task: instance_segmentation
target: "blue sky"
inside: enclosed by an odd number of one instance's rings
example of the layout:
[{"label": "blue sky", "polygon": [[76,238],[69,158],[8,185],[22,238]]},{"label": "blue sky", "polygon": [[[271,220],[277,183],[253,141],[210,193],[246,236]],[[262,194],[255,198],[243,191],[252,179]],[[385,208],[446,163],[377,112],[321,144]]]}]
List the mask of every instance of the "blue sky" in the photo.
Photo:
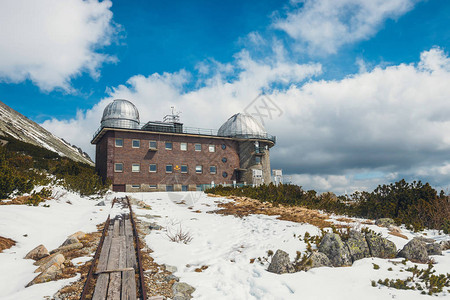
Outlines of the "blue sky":
[{"label": "blue sky", "polygon": [[74,0],[56,5],[54,0],[37,1],[33,4],[21,0],[1,2],[0,7],[1,26],[4,38],[0,40],[0,93],[0,100],[60,136],[80,146],[93,156],[93,147],[88,144],[91,136],[98,126],[102,108],[115,97],[131,98],[141,111],[142,121],[158,119],[174,105],[183,112],[183,121],[189,126],[217,128],[233,113],[242,109],[263,90],[282,108],[284,113],[279,119],[267,120],[265,125],[269,132],[278,136],[278,145],[273,150],[272,166],[282,168],[292,181],[308,188],[341,192],[358,189],[370,189],[378,184],[401,178],[426,180],[439,187],[446,188],[450,179],[449,136],[443,133],[450,122],[442,112],[449,108],[450,90],[444,86],[450,71],[448,55],[450,44],[450,2],[443,0],[417,1],[413,0],[271,1],[90,1]]}]

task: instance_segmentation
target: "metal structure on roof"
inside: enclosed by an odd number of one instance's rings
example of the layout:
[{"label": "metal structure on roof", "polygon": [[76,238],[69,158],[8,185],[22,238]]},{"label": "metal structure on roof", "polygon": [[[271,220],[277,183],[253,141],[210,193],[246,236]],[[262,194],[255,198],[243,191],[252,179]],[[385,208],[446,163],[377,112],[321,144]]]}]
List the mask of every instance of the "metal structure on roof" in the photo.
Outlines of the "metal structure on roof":
[{"label": "metal structure on roof", "polygon": [[250,115],[241,113],[237,113],[228,119],[218,130],[217,135],[221,136],[230,137],[241,137],[241,136],[258,138],[267,136],[267,133],[263,125],[258,122],[255,118]]},{"label": "metal structure on roof", "polygon": [[101,127],[124,128],[135,129],[139,129],[139,125],[140,121],[139,117],[139,113],[137,109],[134,104],[127,100],[121,99],[115,99],[112,103],[108,104],[104,110],[103,115],[101,122]]}]

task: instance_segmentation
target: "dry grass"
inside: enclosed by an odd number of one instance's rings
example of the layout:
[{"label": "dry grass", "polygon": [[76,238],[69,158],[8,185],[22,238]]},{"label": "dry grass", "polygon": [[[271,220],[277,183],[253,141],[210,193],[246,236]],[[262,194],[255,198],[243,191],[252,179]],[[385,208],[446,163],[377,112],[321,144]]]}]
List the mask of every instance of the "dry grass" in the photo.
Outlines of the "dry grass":
[{"label": "dry grass", "polygon": [[209,268],[208,267],[207,265],[204,265],[199,268],[196,268],[194,271],[198,273],[199,273]]},{"label": "dry grass", "polygon": [[389,231],[388,233],[395,236],[403,238],[407,240],[408,240],[408,237],[404,235],[397,231]]},{"label": "dry grass", "polygon": [[8,249],[15,245],[17,243],[13,240],[8,238],[1,237],[0,235],[0,253],[4,250]]},{"label": "dry grass", "polygon": [[[221,209],[211,212],[226,215],[233,215],[237,217],[242,217],[254,214],[279,215],[278,219],[302,223],[308,223],[316,226],[320,228],[330,227],[334,224],[326,219],[329,219],[329,215],[320,213],[318,211],[296,206],[285,206],[283,205],[275,206],[267,202],[260,202],[260,201],[245,197],[231,197],[230,198],[236,200],[228,203],[219,203],[218,205]],[[333,225],[336,227],[349,227],[346,225]]]}]

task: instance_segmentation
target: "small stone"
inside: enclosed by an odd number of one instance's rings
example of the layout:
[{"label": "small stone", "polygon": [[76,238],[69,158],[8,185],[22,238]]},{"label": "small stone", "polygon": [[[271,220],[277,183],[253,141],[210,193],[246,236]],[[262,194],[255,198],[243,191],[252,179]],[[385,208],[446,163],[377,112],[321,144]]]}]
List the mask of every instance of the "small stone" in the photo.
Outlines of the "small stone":
[{"label": "small stone", "polygon": [[56,263],[57,264],[60,266],[64,263],[65,259],[65,258],[62,254],[58,253],[45,263],[40,265],[38,269],[36,269],[35,273],[43,272],[44,271],[54,264]]},{"label": "small stone", "polygon": [[173,273],[177,272],[177,267],[165,264],[164,263],[165,268],[168,272]]},{"label": "small stone", "polygon": [[87,235],[84,232],[80,231],[77,232],[69,236],[68,238],[74,237],[78,239],[78,240],[83,238]]},{"label": "small stone", "polygon": [[271,262],[268,268],[268,271],[273,273],[280,274],[287,273],[291,273],[295,272],[295,269],[293,265],[290,261],[289,254],[282,250],[278,249],[275,254],[272,258]]},{"label": "small stone", "polygon": [[179,282],[179,277],[176,276],[172,274],[171,274],[167,276],[163,279],[167,282],[171,282],[169,281],[176,280],[174,281]]},{"label": "small stone", "polygon": [[181,297],[185,297],[183,298],[178,298],[181,299],[189,299],[191,298],[191,294],[195,291],[195,288],[186,283],[182,282],[177,282],[173,284],[172,289],[173,293],[175,296],[174,298],[172,299],[177,299],[175,298],[177,296]]},{"label": "small stone", "polygon": [[381,218],[376,220],[375,224],[382,227],[389,227],[391,225],[395,225],[395,221],[393,219],[389,218]]},{"label": "small stone", "polygon": [[32,259],[36,261],[37,261],[47,256],[49,256],[49,253],[43,244],[40,245],[36,247],[28,253],[25,257],[25,259]]},{"label": "small stone", "polygon": [[441,246],[441,250],[444,251],[450,249],[450,240],[445,240],[447,241],[441,241],[440,246]]},{"label": "small stone", "polygon": [[421,239],[414,238],[404,246],[402,250],[400,251],[398,255],[399,257],[403,257],[414,262],[426,263],[428,260],[428,254],[427,250],[426,243],[420,240]]},{"label": "small stone", "polygon": [[156,223],[153,223],[153,222],[149,224],[149,228],[152,230],[161,230],[162,228],[162,226],[161,226]]}]

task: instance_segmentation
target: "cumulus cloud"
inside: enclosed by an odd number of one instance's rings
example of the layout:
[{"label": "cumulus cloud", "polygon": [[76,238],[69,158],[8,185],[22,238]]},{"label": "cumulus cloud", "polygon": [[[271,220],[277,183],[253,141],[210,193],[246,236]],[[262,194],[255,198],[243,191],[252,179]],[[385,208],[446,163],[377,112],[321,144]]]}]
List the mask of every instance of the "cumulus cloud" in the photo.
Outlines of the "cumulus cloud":
[{"label": "cumulus cloud", "polygon": [[353,0],[306,0],[302,1],[292,1],[294,6],[300,7],[288,12],[285,18],[277,19],[273,24],[274,27],[284,31],[297,42],[297,46],[301,48],[305,48],[312,53],[332,54],[336,52],[341,46],[370,38],[380,29],[383,22],[387,19],[395,19],[412,9],[414,5],[418,0]]},{"label": "cumulus cloud", "polygon": [[231,66],[237,71],[234,77],[229,78],[229,67],[224,68],[225,75],[214,73],[208,79],[202,78],[200,84],[189,90],[185,86],[196,82],[193,75],[183,70],[178,72],[131,77],[126,84],[111,88],[109,95],[90,110],[80,113],[72,120],[50,120],[43,123],[44,127],[93,153],[94,149],[86,138],[85,132],[94,132],[99,125],[103,109],[113,98],[125,98],[134,102],[140,111],[142,121],[159,120],[169,112],[171,104],[182,111],[182,121],[188,126],[217,129],[229,116],[244,109],[262,90],[266,90],[266,94],[282,111],[282,116],[264,120],[268,132],[277,136],[277,144],[271,151],[272,168],[282,168],[289,180],[306,188],[341,193],[357,190],[371,190],[377,185],[402,178],[427,180],[441,187],[447,186],[450,179],[450,113],[450,85],[450,59],[442,49],[434,48],[422,53],[417,63],[375,68],[340,80],[313,80],[314,76],[321,73],[320,64],[297,64],[287,61],[275,61],[268,63],[252,60],[246,52],[242,52]]},{"label": "cumulus cloud", "polygon": [[18,0],[6,0],[0,2],[0,76],[0,81],[16,83],[29,79],[43,91],[50,91],[56,88],[60,88],[66,91],[71,91],[70,80],[83,72],[87,72],[94,78],[98,76],[100,66],[106,62],[115,61],[113,57],[98,51],[101,47],[109,45],[116,29],[112,22],[111,1],[107,0],[100,2],[96,0],[69,0],[65,1],[51,0],[34,1]]}]

